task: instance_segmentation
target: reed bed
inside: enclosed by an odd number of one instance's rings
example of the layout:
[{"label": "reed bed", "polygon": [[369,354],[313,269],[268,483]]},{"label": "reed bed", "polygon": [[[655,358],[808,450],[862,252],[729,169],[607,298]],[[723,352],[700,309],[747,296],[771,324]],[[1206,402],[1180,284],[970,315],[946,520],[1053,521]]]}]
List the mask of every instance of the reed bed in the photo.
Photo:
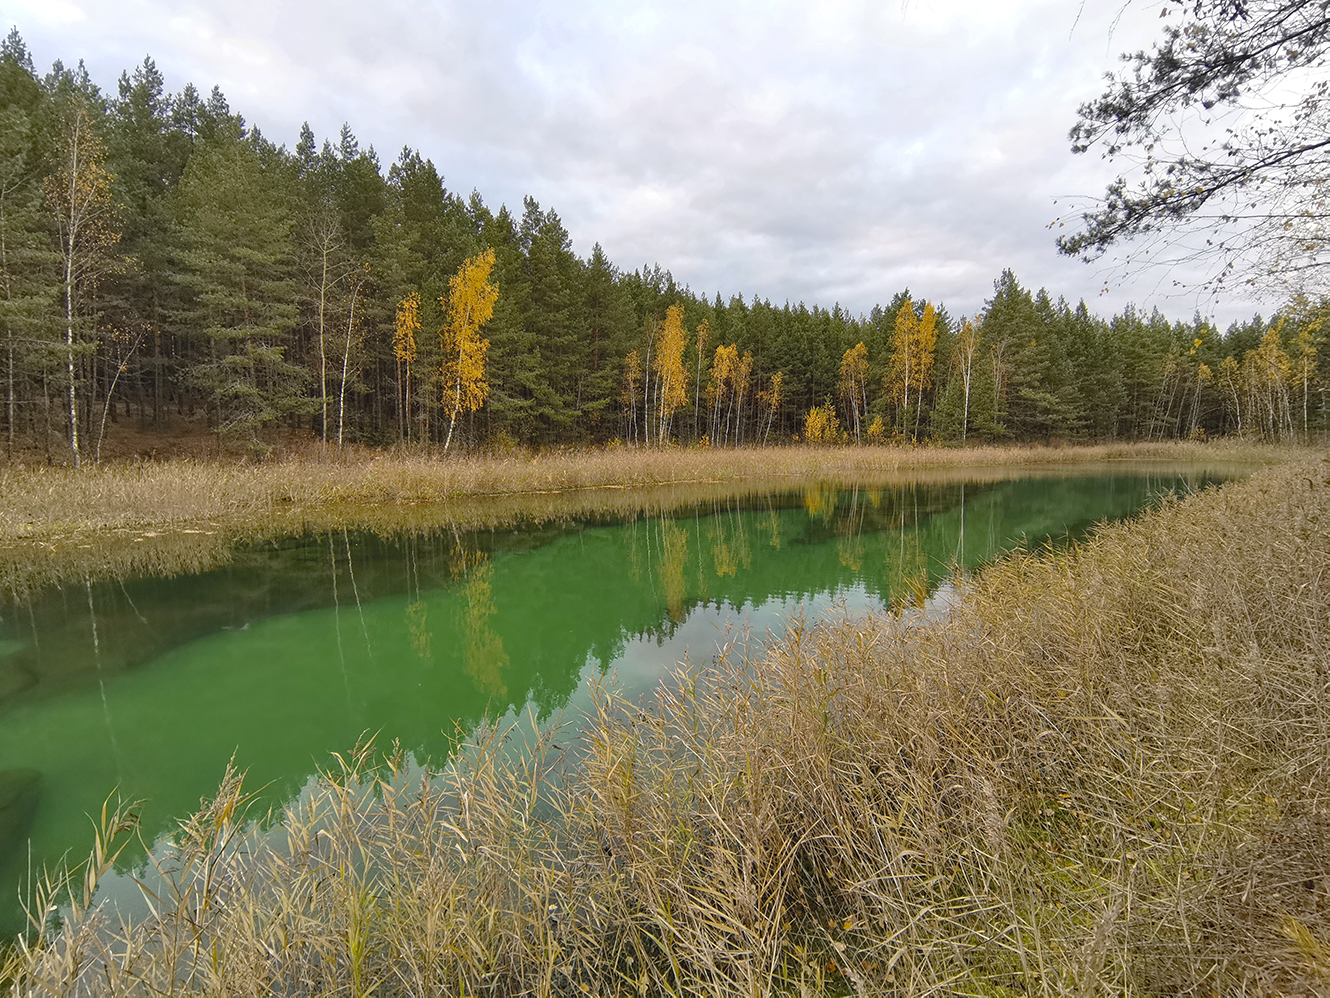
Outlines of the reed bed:
[{"label": "reed bed", "polygon": [[59,467],[0,467],[0,590],[21,594],[58,582],[201,571],[226,562],[235,543],[342,529],[368,530],[387,535],[452,525],[459,529],[497,528],[569,518],[646,516],[690,504],[735,500],[815,483],[876,488],[920,482],[989,482],[1011,477],[1168,466],[1235,472],[1310,452],[1302,448],[1220,441],[1071,447],[941,448],[863,447],[827,448],[790,447],[734,450],[616,449],[435,458],[419,453],[354,450],[342,460],[319,460],[316,450],[264,465],[183,460],[105,465],[80,471]]},{"label": "reed bed", "polygon": [[489,725],[464,739],[449,767],[429,781],[393,752],[382,762],[364,745],[282,814],[258,823],[245,819],[243,780],[229,772],[218,796],[187,821],[153,879],[152,915],[129,923],[95,902],[90,888],[133,826],[132,813],[107,814],[93,854],[74,880],[48,879],[34,900],[33,932],[18,943],[7,970],[14,994],[681,995],[1327,995],[1330,984],[1330,461],[1306,459],[1163,506],[1065,551],[1019,553],[967,581],[946,619],[927,621],[916,607],[886,615],[794,620],[783,638],[751,643],[742,635],[713,662],[684,664],[647,705],[598,689],[593,714],[568,729]]},{"label": "reed bed", "polygon": [[606,449],[436,457],[417,453],[356,450],[340,460],[306,456],[259,465],[185,460],[104,465],[79,471],[61,467],[0,466],[0,544],[26,539],[66,538],[115,529],[163,529],[201,520],[256,520],[278,511],[354,505],[443,503],[464,498],[525,496],[574,491],[726,483],[779,487],[786,480],[823,480],[835,484],[866,483],[894,473],[935,469],[1044,467],[1127,461],[1268,463],[1290,453],[1287,448],[1223,441],[1210,444],[1185,443],[1129,444],[1076,447],[991,447],[987,448],[885,447],[696,449]]}]

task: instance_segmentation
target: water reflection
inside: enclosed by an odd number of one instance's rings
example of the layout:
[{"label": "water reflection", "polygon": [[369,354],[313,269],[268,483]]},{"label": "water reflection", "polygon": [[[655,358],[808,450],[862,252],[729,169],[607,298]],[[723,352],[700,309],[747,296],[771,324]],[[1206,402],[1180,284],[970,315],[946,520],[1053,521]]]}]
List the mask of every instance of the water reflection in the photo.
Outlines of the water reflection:
[{"label": "water reflection", "polygon": [[1111,476],[843,490],[822,485],[745,504],[724,500],[624,522],[570,521],[517,530],[459,531],[448,525],[389,536],[343,530],[238,548],[227,566],[197,575],[56,586],[32,599],[11,601],[0,620],[0,841],[9,854],[0,887],[12,894],[31,837],[37,862],[87,849],[91,815],[114,786],[127,798],[146,798],[144,832],[151,840],[213,790],[231,756],[274,801],[295,795],[332,751],[347,748],[366,730],[398,742],[419,760],[444,761],[457,727],[531,703],[540,713],[579,703],[587,678],[613,670],[628,688],[649,688],[673,661],[710,656],[733,622],[764,632],[801,606],[814,613],[838,599],[855,608],[921,604],[955,566],[973,567],[1022,539],[1075,536],[1100,519],[1129,515],[1160,491],[1211,484],[1206,475]]}]

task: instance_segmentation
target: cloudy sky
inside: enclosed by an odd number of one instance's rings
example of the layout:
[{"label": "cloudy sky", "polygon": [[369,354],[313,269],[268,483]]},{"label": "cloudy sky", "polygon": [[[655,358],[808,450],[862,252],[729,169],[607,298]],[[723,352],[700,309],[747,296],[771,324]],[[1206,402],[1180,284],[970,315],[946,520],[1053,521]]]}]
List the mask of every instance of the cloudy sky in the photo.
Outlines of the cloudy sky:
[{"label": "cloudy sky", "polygon": [[3,16],[23,34],[39,66],[83,59],[96,82],[111,89],[119,73],[151,54],[173,91],[190,80],[204,92],[218,84],[238,111],[273,140],[293,146],[302,120],[333,139],[344,121],[388,163],[406,143],[433,159],[454,191],[479,190],[489,204],[519,206],[525,193],[558,211],[582,256],[598,241],[622,268],[658,263],[695,290],[869,309],[905,286],[961,315],[980,309],[1001,269],[1106,313],[1132,302],[1186,318],[1198,307],[1224,322],[1257,309],[1256,301],[1206,300],[1174,290],[1171,274],[1083,264],[1057,256],[1049,227],[1074,197],[1100,193],[1113,170],[1096,155],[1072,157],[1065,137],[1079,102],[1096,95],[1119,52],[1146,47],[1159,31],[1158,2],[1111,0],[743,0],[569,0],[565,2],[422,0],[3,0]]}]

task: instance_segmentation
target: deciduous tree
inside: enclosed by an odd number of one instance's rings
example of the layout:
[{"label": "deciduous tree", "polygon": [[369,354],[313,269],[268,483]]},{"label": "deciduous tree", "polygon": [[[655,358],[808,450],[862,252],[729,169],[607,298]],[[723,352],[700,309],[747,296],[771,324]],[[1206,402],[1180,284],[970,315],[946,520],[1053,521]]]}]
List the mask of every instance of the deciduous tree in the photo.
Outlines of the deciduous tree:
[{"label": "deciduous tree", "polygon": [[1061,252],[1092,259],[1117,242],[1141,238],[1147,242],[1137,254],[1170,261],[1202,258],[1211,262],[1207,280],[1218,287],[1238,275],[1248,283],[1324,284],[1330,208],[1330,87],[1325,79],[1326,53],[1330,46],[1330,8],[1320,0],[1167,0],[1162,38],[1150,49],[1125,58],[1129,69],[1111,76],[1103,95],[1081,106],[1070,136],[1074,153],[1100,147],[1106,157],[1135,165],[1134,174],[1113,181],[1100,204],[1081,214],[1077,230],[1057,240]]},{"label": "deciduous tree", "polygon": [[[937,336],[936,313],[931,303],[925,302],[922,315],[917,314],[914,303],[907,296],[897,312],[892,340],[891,368],[884,383],[892,398],[900,401],[902,414],[902,432],[910,432],[910,407],[912,398],[917,410],[922,391],[930,384]],[[914,433],[917,434],[919,418],[916,412]]]},{"label": "deciduous tree", "polygon": [[490,249],[467,260],[451,280],[448,298],[443,304],[446,311],[446,324],[442,334],[442,346],[444,362],[442,381],[447,388],[451,415],[449,428],[444,447],[446,452],[452,439],[458,414],[464,411],[473,413],[485,403],[489,389],[485,377],[485,363],[490,341],[481,337],[480,330],[491,319],[500,290],[488,280],[495,261],[494,249]]},{"label": "deciduous tree", "polygon": [[964,319],[962,323],[956,347],[957,367],[963,390],[963,404],[961,426],[961,444],[966,444],[970,418],[970,405],[973,385],[975,360],[978,355],[981,337],[979,325],[972,320]]},{"label": "deciduous tree", "polygon": [[686,371],[683,364],[683,353],[687,344],[687,334],[683,324],[683,307],[680,302],[667,308],[664,321],[660,323],[657,330],[653,366],[656,376],[656,415],[657,421],[656,438],[661,445],[668,441],[672,419],[675,412],[686,403]]},{"label": "deciduous tree", "polygon": [[701,392],[701,378],[703,359],[710,334],[710,327],[708,321],[704,318],[696,328],[696,363],[695,386],[694,423],[694,437],[698,438],[701,434],[700,428],[701,414],[700,404]]},{"label": "deciduous tree", "polygon": [[79,80],[61,80],[62,102],[54,172],[45,181],[46,198],[57,233],[61,260],[62,294],[64,314],[68,436],[74,468],[81,466],[77,398],[77,359],[82,351],[82,328],[93,320],[86,312],[92,291],[109,264],[108,249],[118,241],[111,190],[112,177],[106,167],[106,146],[96,132],[93,101]]},{"label": "deciduous tree", "polygon": [[393,354],[397,365],[398,381],[398,410],[404,438],[410,439],[411,366],[417,356],[417,340],[421,330],[420,317],[421,295],[413,290],[397,304],[394,323]]},{"label": "deciduous tree", "polygon": [[853,347],[846,350],[841,363],[838,384],[838,393],[842,400],[849,405],[856,443],[861,441],[861,416],[866,419],[868,402],[867,398],[868,356],[865,344],[861,341]]},{"label": "deciduous tree", "polygon": [[766,425],[763,437],[763,446],[767,443],[776,416],[779,412],[784,400],[784,376],[783,371],[778,370],[771,375],[769,387],[759,394],[759,401],[762,407],[762,412],[766,417]]}]

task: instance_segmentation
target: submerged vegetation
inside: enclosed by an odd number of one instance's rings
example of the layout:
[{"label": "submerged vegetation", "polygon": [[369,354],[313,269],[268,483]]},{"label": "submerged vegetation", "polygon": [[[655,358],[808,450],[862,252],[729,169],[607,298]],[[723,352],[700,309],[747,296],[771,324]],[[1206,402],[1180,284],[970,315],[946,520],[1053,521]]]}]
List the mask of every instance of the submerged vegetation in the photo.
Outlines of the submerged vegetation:
[{"label": "submerged vegetation", "polygon": [[109,813],[89,864],[70,883],[46,882],[33,903],[34,925],[7,968],[17,994],[281,993],[758,995],[776,993],[1139,994],[1322,993],[1330,983],[1330,871],[1325,858],[1330,757],[1330,684],[1324,666],[1330,626],[1330,462],[1307,458],[1163,506],[1062,552],[1019,553],[964,582],[947,618],[922,624],[915,614],[794,621],[783,639],[750,645],[741,634],[716,662],[686,664],[650,705],[629,703],[602,689],[579,731],[550,729],[522,740],[519,726],[482,726],[431,782],[398,754],[381,763],[363,746],[279,816],[257,825],[246,819],[243,782],[234,772],[159,857],[149,916],[124,924],[90,890],[134,825],[132,812]]}]

